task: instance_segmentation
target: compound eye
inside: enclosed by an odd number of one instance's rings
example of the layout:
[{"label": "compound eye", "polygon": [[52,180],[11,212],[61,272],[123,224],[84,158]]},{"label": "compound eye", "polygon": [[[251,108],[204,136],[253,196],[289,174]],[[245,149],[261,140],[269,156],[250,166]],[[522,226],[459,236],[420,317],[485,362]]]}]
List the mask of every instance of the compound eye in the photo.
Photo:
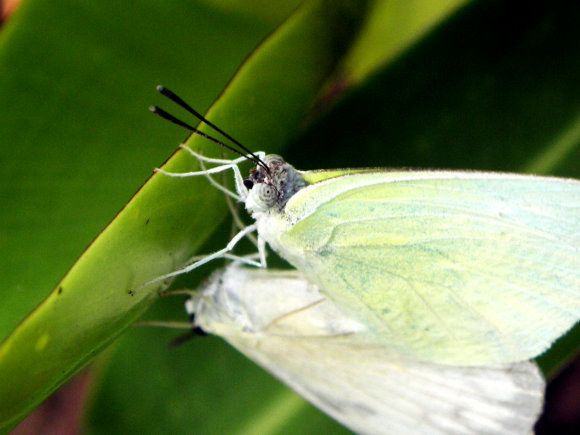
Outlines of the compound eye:
[{"label": "compound eye", "polygon": [[247,178],[243,180],[243,182],[244,186],[249,190],[251,190],[252,189],[254,185],[253,181],[248,178]]},{"label": "compound eye", "polygon": [[254,187],[257,189],[257,195],[259,200],[267,207],[273,207],[278,201],[278,192],[272,185],[266,184],[259,184]]}]

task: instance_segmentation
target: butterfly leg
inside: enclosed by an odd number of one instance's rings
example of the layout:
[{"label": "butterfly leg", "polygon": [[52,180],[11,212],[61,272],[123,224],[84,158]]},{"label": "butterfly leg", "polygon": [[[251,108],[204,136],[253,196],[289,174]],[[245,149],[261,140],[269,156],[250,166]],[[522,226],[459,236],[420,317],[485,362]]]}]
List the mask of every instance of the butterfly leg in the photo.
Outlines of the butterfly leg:
[{"label": "butterfly leg", "polygon": [[258,235],[258,250],[260,261],[260,266],[261,268],[265,268],[267,267],[266,256],[266,243],[265,239],[264,239]]},{"label": "butterfly leg", "polygon": [[[205,175],[208,180],[212,186],[221,191],[228,196],[236,200],[237,201],[242,202],[242,198],[240,196],[226,188],[226,187],[215,181],[207,171],[203,160],[198,161],[203,171],[207,173]],[[233,165],[230,168],[234,170],[234,174],[238,170],[237,166]]]},{"label": "butterfly leg", "polygon": [[[248,234],[257,230],[257,224],[248,226],[236,234],[224,248],[220,250],[205,256],[201,259],[185,265],[185,266],[172,272],[155,278],[147,282],[130,293],[134,294],[141,289],[151,284],[169,279],[181,275],[188,273],[197,268],[213,260],[220,258],[224,258],[228,253],[232,251],[236,244]],[[246,259],[243,257],[236,257],[236,259],[247,264],[255,265],[255,262],[250,259]]]},{"label": "butterfly leg", "polygon": [[[244,179],[239,169],[238,164],[252,159],[250,155],[237,158],[232,160],[211,158],[206,157],[199,153],[197,153],[185,145],[181,144],[180,147],[188,152],[200,162],[200,166],[204,167],[203,162],[208,163],[212,163],[230,167],[234,173],[234,178],[238,195],[236,199],[243,202],[247,197],[248,191],[243,182]],[[259,151],[254,154],[260,159],[263,159],[267,153]],[[209,181],[216,187],[218,186],[212,180]],[[236,197],[230,194],[231,197]],[[218,189],[222,190],[219,186]]]},{"label": "butterfly leg", "polygon": [[[239,157],[235,159],[219,159],[207,157],[201,154],[194,151],[185,144],[180,144],[179,148],[183,149],[191,155],[200,161],[204,161],[206,163],[210,163],[224,165],[229,165],[227,164],[235,165],[251,159],[251,155]],[[254,153],[261,159],[263,159],[266,153],[261,151]]]},{"label": "butterfly leg", "polygon": [[159,168],[155,168],[154,172],[160,173],[167,176],[177,178],[185,178],[197,176],[204,176],[208,174],[220,173],[233,167],[230,165],[221,165],[212,168],[200,171],[196,171],[180,173],[174,173],[163,170]]}]

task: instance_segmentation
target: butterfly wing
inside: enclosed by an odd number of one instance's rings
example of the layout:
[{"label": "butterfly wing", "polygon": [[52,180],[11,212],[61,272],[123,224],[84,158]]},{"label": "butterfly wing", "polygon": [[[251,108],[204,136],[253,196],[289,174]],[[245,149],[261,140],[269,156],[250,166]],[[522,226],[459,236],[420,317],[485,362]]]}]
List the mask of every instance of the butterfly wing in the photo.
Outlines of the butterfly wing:
[{"label": "butterfly wing", "polygon": [[411,171],[360,174],[335,178],[309,186],[292,196],[282,213],[272,213],[258,222],[260,233],[279,254],[300,270],[340,307],[370,328],[378,339],[390,344],[401,354],[425,361],[463,365],[502,364],[530,359],[545,351],[553,341],[573,326],[580,317],[580,182],[566,179],[489,173]]},{"label": "butterfly wing", "polygon": [[332,337],[320,339],[263,335],[257,337],[244,333],[225,337],[228,342],[323,411],[355,432],[373,434],[502,434],[530,434],[542,407],[544,383],[535,365],[530,362],[521,362],[505,368],[471,367],[458,367],[424,364],[398,359],[369,341],[343,340]]},{"label": "butterfly wing", "polygon": [[501,368],[477,367],[455,367],[421,363],[397,356],[392,349],[369,339],[363,326],[345,316],[332,304],[323,298],[315,287],[296,274],[229,268],[204,291],[204,295],[190,311],[195,310],[197,322],[204,330],[219,334],[243,353],[280,379],[322,410],[355,432],[378,434],[475,434],[496,433],[529,434],[541,409],[544,383],[534,363],[525,362]]}]

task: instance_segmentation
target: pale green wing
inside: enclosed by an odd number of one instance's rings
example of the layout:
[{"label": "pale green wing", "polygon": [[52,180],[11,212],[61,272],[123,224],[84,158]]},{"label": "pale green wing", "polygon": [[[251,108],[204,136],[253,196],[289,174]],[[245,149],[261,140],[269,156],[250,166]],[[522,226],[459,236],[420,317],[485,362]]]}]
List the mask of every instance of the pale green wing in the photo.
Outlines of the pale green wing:
[{"label": "pale green wing", "polygon": [[324,290],[325,294],[343,309],[371,328],[378,339],[388,343],[404,355],[426,361],[465,365],[508,363],[533,358],[547,349],[551,343],[575,324],[580,318],[580,182],[566,179],[489,173],[409,171],[360,174],[330,179],[307,187],[290,199],[282,215],[273,214],[259,223],[262,236],[284,257]]},{"label": "pale green wing", "polygon": [[188,307],[204,330],[221,335],[235,347],[279,378],[321,409],[357,433],[380,434],[509,434],[529,434],[542,407],[544,382],[535,364],[525,362],[501,368],[481,367],[453,367],[422,363],[401,358],[389,347],[370,340],[361,326],[344,315],[329,301],[323,299],[317,288],[298,274],[242,268],[233,266],[215,276],[202,293],[204,297]]}]

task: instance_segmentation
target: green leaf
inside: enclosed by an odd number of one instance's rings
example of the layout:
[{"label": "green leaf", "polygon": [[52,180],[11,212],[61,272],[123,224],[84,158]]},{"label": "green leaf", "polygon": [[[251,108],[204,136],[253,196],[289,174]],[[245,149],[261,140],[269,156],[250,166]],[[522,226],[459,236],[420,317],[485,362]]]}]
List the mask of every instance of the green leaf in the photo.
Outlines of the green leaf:
[{"label": "green leaf", "polygon": [[[11,426],[89,361],[144,312],[158,295],[160,283],[140,290],[143,284],[174,269],[188,260],[226,214],[222,196],[213,189],[208,189],[205,179],[175,180],[158,174],[151,178],[83,254],[47,299],[30,314],[4,342],[0,351],[0,377],[4,380],[0,387],[0,422],[3,427]],[[312,2],[302,8],[269,37],[249,59],[208,115],[212,120],[233,131],[247,144],[274,142],[279,148],[294,133],[322,83],[341,53],[336,47],[341,45],[334,28],[344,26],[340,7],[335,7],[333,13],[323,13],[322,2]],[[164,167],[172,171],[184,171],[190,163],[191,157],[180,151]],[[206,147],[208,142],[195,135],[190,141],[190,147],[197,149]],[[284,84],[274,78],[282,75],[286,77]]]}]

